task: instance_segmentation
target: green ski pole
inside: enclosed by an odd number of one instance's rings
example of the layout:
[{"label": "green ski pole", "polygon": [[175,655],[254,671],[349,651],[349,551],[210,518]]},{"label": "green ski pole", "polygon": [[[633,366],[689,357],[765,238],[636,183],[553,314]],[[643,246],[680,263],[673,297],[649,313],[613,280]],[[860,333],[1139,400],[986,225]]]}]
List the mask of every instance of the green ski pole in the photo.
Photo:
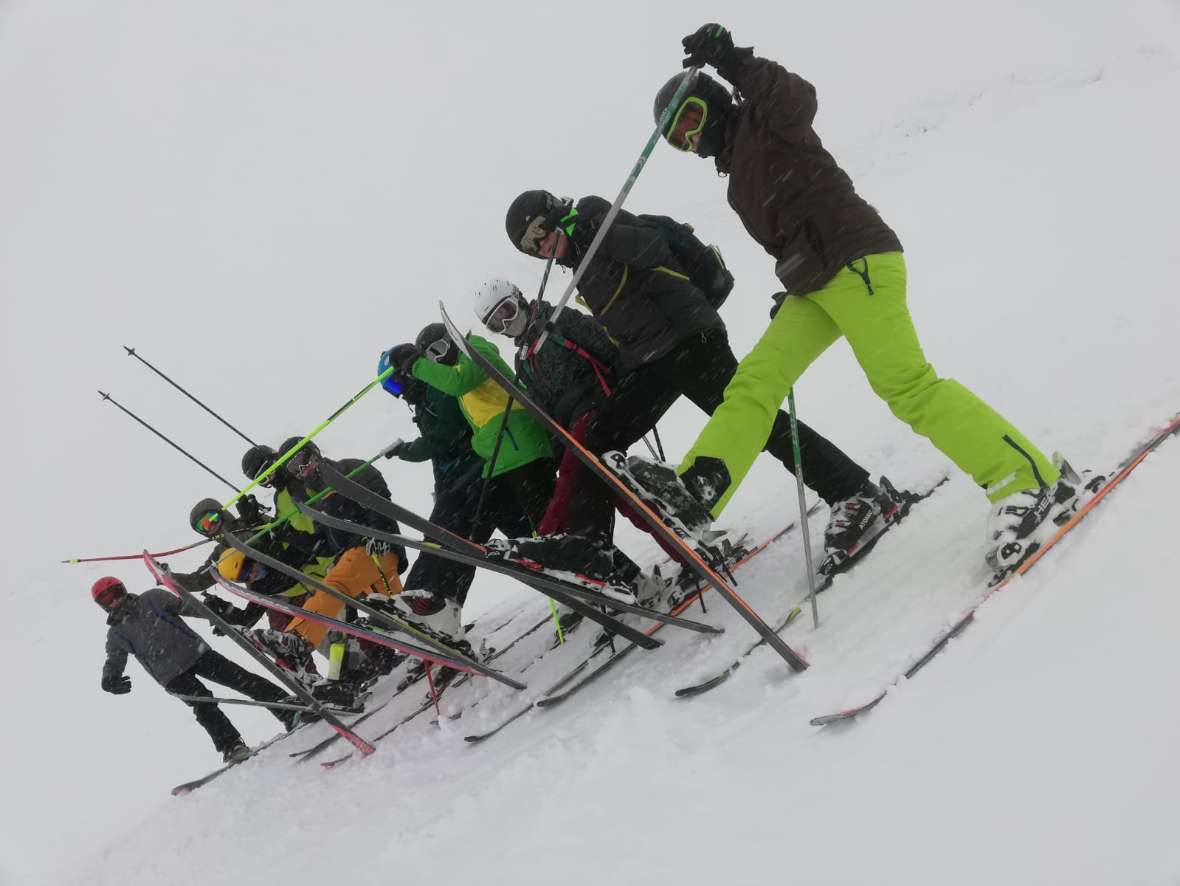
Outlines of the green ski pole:
[{"label": "green ski pole", "polygon": [[329,416],[298,442],[291,450],[284,454],[258,476],[234,497],[223,504],[223,509],[227,510],[251,490],[281,467],[310,441],[337,419],[341,415],[394,372],[398,368],[391,366],[370,382],[349,400]]}]

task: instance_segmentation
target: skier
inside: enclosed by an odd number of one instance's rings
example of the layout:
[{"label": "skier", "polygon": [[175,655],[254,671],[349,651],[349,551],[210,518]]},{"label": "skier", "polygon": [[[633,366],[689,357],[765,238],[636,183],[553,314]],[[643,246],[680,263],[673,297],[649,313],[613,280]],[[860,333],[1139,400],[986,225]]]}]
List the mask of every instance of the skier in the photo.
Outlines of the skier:
[{"label": "skier", "polygon": [[[674,249],[673,242],[684,242],[692,230],[664,216],[637,216],[620,210],[578,286],[579,297],[619,345],[619,362],[627,374],[587,431],[585,444],[592,452],[623,451],[642,436],[681,394],[711,416],[721,405],[726,388],[738,366],[717,308],[732,286],[732,278],[711,282],[718,273],[702,274],[698,268],[704,258],[685,259],[685,249]],[[870,480],[868,473],[836,446],[799,421],[803,479],[831,508],[824,544],[830,558],[880,532],[899,513],[897,501]],[[554,256],[557,263],[570,269],[579,265],[609,209],[608,201],[596,196],[562,202],[545,190],[520,193],[506,212],[506,232],[517,249],[538,259]],[[758,450],[765,448],[789,471],[795,470],[789,416],[776,406],[764,412],[757,435]],[[586,484],[593,496],[579,507],[599,527],[610,500],[604,484]]]},{"label": "skier", "polygon": [[[548,438],[543,428],[517,404],[510,404],[505,392],[454,345],[443,323],[426,325],[417,338],[413,350],[405,354],[394,377],[404,385],[416,380],[455,400],[471,431],[471,448],[480,457],[483,509],[473,521],[469,538],[478,543],[485,543],[497,528],[508,538],[533,534],[551,497],[554,485],[554,464]],[[425,587],[406,594],[399,604],[405,618],[440,634],[461,638],[463,633],[459,608]],[[469,344],[511,377],[512,373],[492,343],[473,334],[466,336]]]},{"label": "skier", "polygon": [[[332,528],[318,527],[328,542],[328,551],[334,555],[334,562],[322,582],[349,598],[369,597],[372,603],[383,603],[402,593],[400,575],[408,567],[404,548]],[[278,637],[268,637],[277,654],[290,654],[303,661],[310,657],[311,651],[327,644],[329,663],[327,679],[312,690],[320,700],[352,704],[366,679],[375,670],[388,672],[389,662],[347,661],[345,640],[321,623],[296,616]],[[377,468],[358,459],[326,460],[314,442],[308,441],[284,464],[285,482],[292,496],[305,500],[330,485],[318,477],[319,466],[327,463],[346,476],[355,471],[351,479],[389,500],[389,489]],[[397,522],[337,493],[323,498],[321,508],[333,516],[392,533],[400,532]],[[301,608],[338,619],[344,614],[345,604],[332,595],[317,589]],[[377,644],[361,643],[369,658],[385,655]],[[280,457],[299,444],[303,438],[293,437],[285,441],[279,452]]]},{"label": "skier", "polygon": [[[1071,471],[1065,474],[1009,422],[955,380],[939,378],[924,356],[906,304],[906,270],[899,239],[873,207],[857,194],[849,177],[825,149],[812,126],[818,105],[813,85],[773,61],[757,57],[751,48],[735,48],[731,34],[718,24],[707,24],[683,39],[685,68],[709,64],[736,89],[737,100],[718,82],[701,71],[671,116],[663,136],[677,149],[712,159],[719,174],[728,176],[728,200],[751,235],[776,261],[775,273],[786,290],[773,296],[772,323],[751,353],[744,358],[716,410],[679,467],[679,479],[671,471],[641,470],[651,482],[634,477],[655,496],[679,497],[686,519],[697,524],[719,515],[746,474],[770,430],[772,413],[807,367],[842,334],[846,338],[871,385],[896,416],[924,436],[983,487],[991,504],[986,561],[997,572],[1013,569],[1039,542],[1040,536],[1077,505],[1084,481]],[[684,75],[677,75],[660,89],[653,109],[658,122]]]},{"label": "skier", "polygon": [[[478,503],[484,460],[471,446],[472,431],[461,410],[457,399],[413,377],[398,374],[383,381],[384,389],[407,404],[421,435],[413,441],[401,441],[386,451],[386,457],[412,463],[431,461],[434,479],[434,506],[429,517],[431,522],[464,537],[470,536]],[[475,572],[473,567],[430,556],[416,558],[403,584],[405,591],[401,600],[406,601],[425,595],[409,593],[419,591],[454,602],[461,610]],[[404,343],[382,352],[378,362],[378,374],[383,373],[392,366],[400,367],[417,352],[414,343]]]},{"label": "skier", "polygon": [[[617,349],[603,327],[591,317],[574,309],[563,311],[550,331],[554,346],[537,349],[539,337],[550,322],[553,306],[540,299],[530,307],[522,292],[512,282],[496,279],[484,283],[475,295],[475,313],[490,332],[511,337],[517,349],[515,358],[516,376],[536,403],[584,444],[593,427],[601,435],[603,426],[626,418],[605,407],[622,383]],[[513,539],[511,554],[560,569],[595,576],[617,584],[642,586],[637,599],[641,605],[676,604],[680,600],[661,601],[662,594],[672,586],[655,575],[643,576],[639,567],[615,549],[612,542],[612,495],[568,448],[560,460],[558,480],[552,497],[537,528],[539,539]],[[621,499],[613,499],[614,507],[645,532],[651,527]],[[658,535],[654,538],[672,558],[680,559],[678,548],[665,545]],[[650,429],[639,427],[639,435]]]},{"label": "skier", "polygon": [[[129,654],[134,655],[146,671],[171,694],[211,698],[212,694],[197,678],[202,677],[235,690],[257,701],[270,702],[289,702],[295,700],[281,689],[263,678],[249,672],[210,648],[195,632],[181,621],[181,616],[201,617],[190,605],[161,588],[153,588],[141,594],[129,594],[120,579],[108,576],[96,580],[91,589],[92,599],[108,614],[107,623],[106,661],[102,670],[101,686],[104,691],[117,695],[131,692],[131,680],[124,673]],[[250,755],[250,750],[237,730],[216,704],[186,701],[226,762],[239,762]],[[289,732],[298,724],[301,712],[271,708],[271,712]]]}]

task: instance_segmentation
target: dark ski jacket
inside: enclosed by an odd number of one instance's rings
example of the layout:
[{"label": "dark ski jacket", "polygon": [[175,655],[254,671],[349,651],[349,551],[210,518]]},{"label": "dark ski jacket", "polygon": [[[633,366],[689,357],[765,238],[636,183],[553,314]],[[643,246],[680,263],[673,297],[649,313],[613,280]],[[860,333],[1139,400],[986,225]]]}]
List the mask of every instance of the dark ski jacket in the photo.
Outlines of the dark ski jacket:
[{"label": "dark ski jacket", "polygon": [[872,254],[902,250],[900,241],[871,205],[856,193],[852,181],[823,146],[812,126],[818,106],[813,85],[774,62],[750,55],[722,73],[738,89],[739,101],[726,122],[722,147],[715,159],[717,171],[729,175],[728,200],[751,236],[776,258],[776,275],[791,294],[804,294],[817,290],[853,260]]},{"label": "dark ski jacket", "polygon": [[422,385],[426,393],[416,402],[411,402],[414,421],[420,431],[419,438],[408,442],[399,449],[396,457],[404,461],[416,463],[431,460],[436,487],[444,487],[462,478],[467,477],[482,467],[482,458],[471,448],[472,431],[460,408],[456,398],[428,385]]},{"label": "dark ski jacket", "polygon": [[[578,284],[579,298],[618,345],[621,364],[627,371],[664,356],[686,338],[725,326],[714,307],[692,282],[674,254],[660,225],[620,210],[591,263]],[[576,202],[576,217],[562,221],[573,247],[559,263],[567,267],[578,267],[611,205],[602,197],[588,196]]]},{"label": "dark ski jacket", "polygon": [[153,588],[139,595],[128,594],[124,602],[107,617],[108,630],[103,681],[114,680],[123,675],[129,655],[134,655],[150,676],[163,686],[192,668],[209,647],[193,630],[183,623],[180,616],[201,617],[193,606],[161,588]]},{"label": "dark ski jacket", "polygon": [[[314,505],[329,515],[391,533],[400,534],[400,527],[395,520],[370,509],[334,491]],[[391,501],[391,493],[383,476],[372,464],[366,465],[363,460],[349,458],[338,460],[323,459],[328,464],[345,476],[358,467],[364,466],[357,474],[351,477],[353,481]],[[317,525],[331,552],[338,555],[351,548],[364,545],[367,539],[356,534],[325,526]],[[306,484],[291,483],[290,489],[293,496],[302,494],[303,501],[313,494],[329,485],[320,480],[317,472]],[[400,546],[392,547],[399,560],[399,575],[407,568],[406,550]]]},{"label": "dark ski jacket", "polygon": [[571,428],[578,416],[600,405],[613,391],[621,373],[618,349],[599,322],[574,308],[567,308],[561,312],[545,346],[538,349],[536,345],[553,311],[552,305],[541,301],[523,334],[515,339],[518,350],[515,359],[517,376],[542,408],[563,427]]},{"label": "dark ski jacket", "polygon": [[[483,476],[488,476],[491,466],[490,462],[508,404],[508,396],[498,383],[490,378],[464,353],[460,353],[454,366],[436,363],[425,357],[416,360],[411,368],[413,376],[434,388],[457,399],[460,408],[472,431],[472,449],[484,459]],[[513,402],[492,476],[499,476],[531,462],[553,457],[547,434],[540,424],[518,403]],[[466,342],[511,379],[514,372],[502,359],[496,346],[480,336],[469,334]]]}]

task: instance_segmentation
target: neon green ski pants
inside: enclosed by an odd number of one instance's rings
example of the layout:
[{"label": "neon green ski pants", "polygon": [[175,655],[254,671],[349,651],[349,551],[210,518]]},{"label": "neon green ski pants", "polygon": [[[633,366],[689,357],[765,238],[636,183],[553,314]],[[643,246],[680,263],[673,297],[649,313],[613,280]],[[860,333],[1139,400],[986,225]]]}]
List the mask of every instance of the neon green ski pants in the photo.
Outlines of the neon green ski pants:
[{"label": "neon green ski pants", "polygon": [[843,334],[875,393],[885,401],[894,415],[932,443],[985,490],[992,503],[1021,490],[1057,482],[1059,470],[1011,424],[957,381],[939,378],[924,356],[906,302],[906,269],[902,253],[893,251],[855,260],[816,292],[787,298],[759,342],[741,362],[724,395],[724,400],[698,437],[681,466],[681,473],[702,455],[723,460],[729,472],[731,484],[712,510],[718,517],[765,444],[777,410],[806,368]]}]

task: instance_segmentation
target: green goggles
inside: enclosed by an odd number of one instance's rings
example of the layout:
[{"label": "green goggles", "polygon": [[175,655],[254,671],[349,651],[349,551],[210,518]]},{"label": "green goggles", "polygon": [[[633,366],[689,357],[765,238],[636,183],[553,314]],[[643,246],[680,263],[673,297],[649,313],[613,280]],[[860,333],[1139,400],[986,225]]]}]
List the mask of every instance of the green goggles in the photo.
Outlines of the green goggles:
[{"label": "green goggles", "polygon": [[[707,104],[700,98],[690,96],[683,101],[664,133],[666,140],[676,149],[687,152],[696,152],[691,140],[692,137],[702,132],[707,120],[708,114]],[[700,121],[696,127],[683,133],[682,140],[679,144],[673,137],[685,112],[693,106],[700,111]]]}]

